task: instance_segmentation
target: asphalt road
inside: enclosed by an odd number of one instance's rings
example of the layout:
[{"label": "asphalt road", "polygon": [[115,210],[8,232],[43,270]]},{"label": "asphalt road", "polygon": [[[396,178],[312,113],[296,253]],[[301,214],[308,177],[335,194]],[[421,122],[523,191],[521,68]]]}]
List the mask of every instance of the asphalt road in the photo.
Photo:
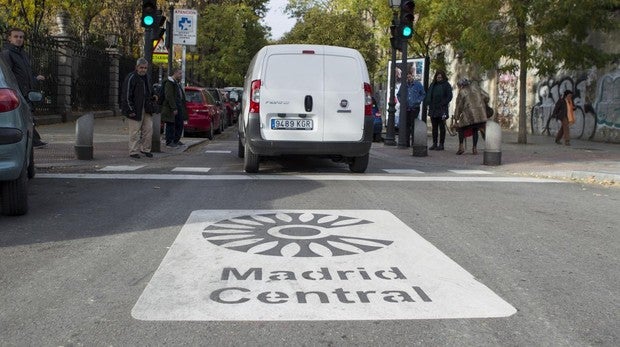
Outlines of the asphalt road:
[{"label": "asphalt road", "polygon": [[[620,278],[617,268],[620,245],[617,189],[576,183],[539,180],[522,182],[513,177],[497,181],[498,174],[459,174],[440,167],[418,175],[398,174],[416,180],[369,179],[347,173],[346,165],[321,159],[268,161],[261,166],[262,176],[274,175],[268,180],[242,174],[235,141],[222,141],[207,147],[198,147],[183,155],[151,162],[136,171],[114,173],[101,179],[102,172],[83,173],[83,177],[41,175],[31,183],[29,215],[15,218],[0,217],[0,345],[214,345],[459,345],[477,346],[494,345],[613,345],[620,344],[618,289]],[[408,166],[393,159],[371,156],[371,173]],[[233,236],[251,229],[258,245],[250,250]],[[208,167],[210,172],[174,174],[173,167]],[[274,250],[275,236],[288,241],[275,255],[260,254]],[[301,239],[316,239],[315,246],[305,247]],[[382,293],[404,286],[398,295]],[[280,225],[260,234],[271,223]],[[328,242],[318,235],[330,233]]]}]

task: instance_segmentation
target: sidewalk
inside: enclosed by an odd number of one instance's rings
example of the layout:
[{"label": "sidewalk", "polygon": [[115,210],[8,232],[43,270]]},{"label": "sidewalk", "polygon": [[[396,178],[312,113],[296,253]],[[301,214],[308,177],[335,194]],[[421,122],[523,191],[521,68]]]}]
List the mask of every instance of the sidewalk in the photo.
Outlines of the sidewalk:
[{"label": "sidewalk", "polygon": [[[517,144],[517,132],[503,131],[501,165],[497,166],[483,166],[484,141],[480,139],[478,155],[471,155],[471,138],[466,139],[467,152],[459,156],[455,155],[458,145],[458,137],[446,136],[446,151],[428,151],[427,157],[413,157],[411,149],[399,149],[395,146],[386,146],[382,143],[373,143],[372,154],[388,160],[395,157],[411,161],[412,167],[427,171],[448,165],[455,168],[494,171],[499,173],[576,180],[588,183],[596,183],[620,187],[620,145],[571,139],[572,146],[556,145],[552,136],[527,135],[528,144]],[[94,135],[94,160],[77,160],[74,151],[75,137],[75,123],[71,122],[39,126],[38,130],[48,144],[45,148],[35,149],[35,159],[36,167],[50,172],[57,168],[67,168],[85,170],[111,165],[128,165],[182,153],[191,147],[209,140],[202,138],[183,138],[182,140],[187,146],[172,149],[161,145],[161,153],[155,153],[153,159],[133,159],[128,156],[128,137],[127,125],[121,117],[95,118]]]}]

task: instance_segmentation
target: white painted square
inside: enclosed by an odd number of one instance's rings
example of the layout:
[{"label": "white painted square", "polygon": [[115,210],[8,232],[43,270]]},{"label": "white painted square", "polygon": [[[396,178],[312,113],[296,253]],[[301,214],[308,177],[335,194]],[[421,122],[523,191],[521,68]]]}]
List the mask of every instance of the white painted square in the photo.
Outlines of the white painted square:
[{"label": "white painted square", "polygon": [[121,166],[106,166],[97,171],[116,172],[131,171],[135,171],[141,168],[145,167],[145,165],[129,166],[119,165]]},{"label": "white painted square", "polygon": [[383,171],[384,171],[391,174],[423,174],[424,172],[418,170],[412,169],[383,169]]},{"label": "white painted square", "polygon": [[195,172],[206,173],[210,171],[210,168],[206,167],[177,167],[172,170],[174,172]]},{"label": "white painted square", "polygon": [[150,320],[240,321],[432,319],[504,317],[514,314],[516,310],[465,270],[389,212],[378,210],[199,210],[192,213],[132,310],[135,319]]},{"label": "white painted square", "polygon": [[449,171],[457,174],[468,175],[473,175],[480,174],[484,175],[488,174],[492,174],[492,173],[487,171],[481,170],[447,170]]}]

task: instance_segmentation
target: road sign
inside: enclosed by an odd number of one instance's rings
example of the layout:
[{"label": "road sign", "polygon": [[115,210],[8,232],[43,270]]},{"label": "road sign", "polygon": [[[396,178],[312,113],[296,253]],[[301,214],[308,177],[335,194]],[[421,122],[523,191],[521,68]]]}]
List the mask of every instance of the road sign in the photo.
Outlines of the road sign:
[{"label": "road sign", "polygon": [[192,213],[133,309],[132,316],[140,320],[205,321],[348,320],[439,319],[506,317],[516,313],[516,309],[392,214],[382,210],[200,210]]},{"label": "road sign", "polygon": [[163,39],[162,40],[161,38],[156,41],[153,41],[153,54],[168,54],[168,50]]},{"label": "road sign", "polygon": [[196,10],[188,9],[174,9],[173,28],[173,44],[186,45],[196,45],[197,27],[197,19],[198,15]]},{"label": "road sign", "polygon": [[153,53],[152,60],[153,63],[156,64],[167,64],[168,60],[168,55],[166,52],[165,54],[159,53]]}]

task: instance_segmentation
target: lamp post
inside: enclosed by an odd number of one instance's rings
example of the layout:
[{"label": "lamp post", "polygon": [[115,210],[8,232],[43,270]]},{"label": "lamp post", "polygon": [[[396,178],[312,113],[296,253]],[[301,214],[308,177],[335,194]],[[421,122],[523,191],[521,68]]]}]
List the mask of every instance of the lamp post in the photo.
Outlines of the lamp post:
[{"label": "lamp post", "polygon": [[[391,55],[391,67],[389,72],[390,76],[390,80],[388,98],[388,113],[386,137],[383,144],[389,146],[396,146],[395,137],[395,104],[396,106],[395,97],[395,88],[396,78],[395,74],[396,64],[396,49],[392,46]],[[393,14],[393,24],[398,21],[398,15],[397,10],[400,6],[401,0],[388,0],[388,5],[392,8]],[[398,37],[394,37],[393,39],[398,41]]]}]

